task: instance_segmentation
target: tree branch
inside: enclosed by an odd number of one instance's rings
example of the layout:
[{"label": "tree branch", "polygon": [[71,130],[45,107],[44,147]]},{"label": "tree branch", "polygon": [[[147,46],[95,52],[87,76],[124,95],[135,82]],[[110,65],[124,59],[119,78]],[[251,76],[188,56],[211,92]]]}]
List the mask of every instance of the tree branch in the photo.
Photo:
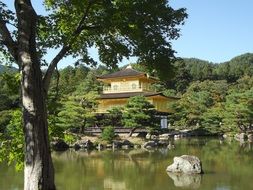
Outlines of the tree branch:
[{"label": "tree branch", "polygon": [[0,42],[4,42],[3,43],[7,48],[10,53],[13,57],[17,64],[18,64],[18,48],[17,43],[13,40],[9,31],[6,25],[6,22],[2,19],[2,15],[0,18],[0,33],[2,37],[2,41]]},{"label": "tree branch", "polygon": [[70,49],[70,46],[63,46],[61,50],[59,52],[51,62],[49,66],[43,79],[43,85],[45,93],[46,95],[47,93],[48,92],[51,78],[56,67],[59,62],[65,55]]},{"label": "tree branch", "polygon": [[46,94],[48,92],[51,78],[56,67],[59,62],[66,54],[71,48],[72,44],[74,43],[76,39],[80,34],[86,27],[85,25],[84,27],[84,23],[88,15],[90,9],[92,5],[96,1],[89,1],[89,3],[87,6],[83,16],[78,24],[77,28],[76,28],[72,34],[72,38],[69,40],[68,44],[63,46],[62,48],[51,62],[49,66],[43,79],[43,83],[45,92]]}]

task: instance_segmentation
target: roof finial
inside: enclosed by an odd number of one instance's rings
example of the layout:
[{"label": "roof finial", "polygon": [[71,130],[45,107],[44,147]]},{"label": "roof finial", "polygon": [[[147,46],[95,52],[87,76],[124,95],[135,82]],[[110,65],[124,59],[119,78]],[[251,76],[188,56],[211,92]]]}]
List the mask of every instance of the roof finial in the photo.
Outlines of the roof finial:
[{"label": "roof finial", "polygon": [[128,69],[132,69],[132,65],[130,64],[125,68]]}]

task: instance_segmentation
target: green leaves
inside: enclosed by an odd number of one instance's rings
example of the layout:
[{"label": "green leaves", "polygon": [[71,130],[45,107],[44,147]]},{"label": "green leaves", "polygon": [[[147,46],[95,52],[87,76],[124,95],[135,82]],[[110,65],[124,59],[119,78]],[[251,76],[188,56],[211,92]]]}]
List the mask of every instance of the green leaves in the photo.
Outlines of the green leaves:
[{"label": "green leaves", "polygon": [[112,142],[114,137],[115,137],[114,127],[110,126],[108,126],[104,128],[101,135],[103,141],[104,140],[110,142]]},{"label": "green leaves", "polygon": [[244,92],[233,92],[229,95],[227,96],[226,101],[225,107],[226,113],[223,120],[225,124],[228,124],[232,126],[236,130],[246,130],[253,122],[253,88],[249,89],[251,90],[247,90]]},{"label": "green leaves", "polygon": [[94,59],[88,54],[88,47],[97,47],[100,61],[104,63],[108,66],[115,67],[117,63],[125,57],[135,56],[139,58],[138,62],[145,64],[151,70],[156,69],[158,74],[165,79],[171,67],[171,63],[174,59],[174,52],[171,47],[170,41],[179,38],[179,26],[183,24],[184,20],[187,16],[185,9],[174,10],[166,0],[160,1],[151,0],[143,1],[116,1],[118,0],[110,1],[105,0],[97,1],[77,1],[45,0],[46,8],[50,11],[50,15],[40,23],[39,36],[41,40],[48,48],[70,45],[71,49],[68,53],[79,57],[87,64],[94,64]]},{"label": "green leaves", "polygon": [[95,109],[97,105],[96,99],[96,95],[91,93],[88,93],[88,94],[80,96],[70,96],[67,98],[61,100],[62,106],[62,108],[57,115],[57,119],[56,126],[65,130],[68,129],[72,128],[81,129],[85,127],[92,126],[94,125],[95,113]]},{"label": "green leaves", "polygon": [[5,161],[9,164],[15,163],[15,166],[17,170],[19,170],[23,169],[24,159],[24,137],[22,123],[22,114],[21,110],[16,110],[12,112],[12,113],[10,122],[7,127],[6,132],[0,135],[1,146],[0,151],[0,162]]},{"label": "green leaves", "polygon": [[197,81],[192,83],[187,90],[183,95],[179,101],[171,105],[175,112],[172,117],[175,126],[181,126],[189,128],[195,127],[198,123],[200,127],[201,127],[213,134],[242,130],[247,130],[252,125],[253,121],[253,88],[252,77],[245,76],[233,84],[229,84],[228,82],[223,80],[215,81],[206,80],[202,82]]},{"label": "green leaves", "polygon": [[127,127],[137,128],[144,127],[142,128],[149,127],[154,128],[158,126],[158,120],[156,117],[156,111],[154,107],[151,103],[147,101],[145,97],[141,96],[134,96],[136,97],[131,97],[126,105],[122,116],[124,125]]}]

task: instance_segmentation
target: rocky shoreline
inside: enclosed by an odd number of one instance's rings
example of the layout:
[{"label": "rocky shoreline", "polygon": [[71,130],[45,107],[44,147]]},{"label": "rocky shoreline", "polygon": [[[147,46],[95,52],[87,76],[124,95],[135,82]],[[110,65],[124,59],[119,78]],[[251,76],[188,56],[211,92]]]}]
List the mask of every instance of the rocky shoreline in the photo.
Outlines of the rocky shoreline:
[{"label": "rocky shoreline", "polygon": [[230,133],[226,134],[225,133],[222,137],[223,139],[231,141],[234,140],[241,142],[239,143],[244,143],[248,142],[252,143],[253,141],[253,131],[249,131],[251,132],[247,132],[243,133],[245,132],[233,134]]},{"label": "rocky shoreline", "polygon": [[[175,133],[166,133],[158,135],[148,134],[144,137],[118,137],[111,142],[102,141],[98,136],[87,136],[89,135],[78,137],[80,138],[73,143],[66,143],[63,139],[56,138],[51,141],[51,146],[52,150],[57,151],[64,151],[70,148],[77,150],[91,150],[98,149],[96,150],[111,149],[122,149],[139,148],[150,149],[157,148],[161,147],[170,149],[174,148],[174,141],[182,138],[203,137],[203,135],[194,134],[190,131],[185,130]],[[248,133],[228,134],[224,134],[221,136],[216,136],[223,140],[233,141],[234,140],[238,141],[241,143],[249,142],[253,142],[253,133]]]},{"label": "rocky shoreline", "polygon": [[76,142],[72,143],[68,143],[63,140],[58,138],[54,138],[51,142],[51,146],[52,150],[57,151],[64,151],[70,148],[72,148],[76,150],[80,150],[84,149],[89,150],[98,149],[96,150],[111,149],[121,149],[140,148],[149,149],[161,147],[165,147],[170,149],[174,147],[173,142],[174,140],[185,136],[183,135],[177,135],[170,133],[166,133],[158,135],[152,135],[148,133],[145,137],[137,137],[119,136],[115,138],[112,142],[108,142],[101,140],[101,138],[97,136],[93,136],[87,135],[79,137],[79,138]]}]

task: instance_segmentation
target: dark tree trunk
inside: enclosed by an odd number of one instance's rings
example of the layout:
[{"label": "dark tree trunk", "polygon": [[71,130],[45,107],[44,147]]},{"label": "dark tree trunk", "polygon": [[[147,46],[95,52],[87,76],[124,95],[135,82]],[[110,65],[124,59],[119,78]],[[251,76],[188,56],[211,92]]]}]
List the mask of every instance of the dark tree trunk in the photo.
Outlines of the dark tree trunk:
[{"label": "dark tree trunk", "polygon": [[129,137],[131,137],[134,132],[137,128],[137,127],[133,128],[132,128],[129,133],[128,136]]},{"label": "dark tree trunk", "polygon": [[25,141],[25,157],[24,180],[24,190],[55,190],[54,179],[54,171],[50,151],[48,132],[47,115],[45,103],[45,98],[46,94],[43,89],[42,82],[42,75],[39,61],[36,50],[36,32],[37,16],[32,7],[30,0],[15,0],[15,7],[17,12],[19,33],[18,34],[18,63],[19,63],[22,76],[21,83],[24,127]]},{"label": "dark tree trunk", "polygon": [[85,125],[86,121],[86,118],[85,120],[84,118],[83,123],[79,130],[79,133],[84,134]]}]

